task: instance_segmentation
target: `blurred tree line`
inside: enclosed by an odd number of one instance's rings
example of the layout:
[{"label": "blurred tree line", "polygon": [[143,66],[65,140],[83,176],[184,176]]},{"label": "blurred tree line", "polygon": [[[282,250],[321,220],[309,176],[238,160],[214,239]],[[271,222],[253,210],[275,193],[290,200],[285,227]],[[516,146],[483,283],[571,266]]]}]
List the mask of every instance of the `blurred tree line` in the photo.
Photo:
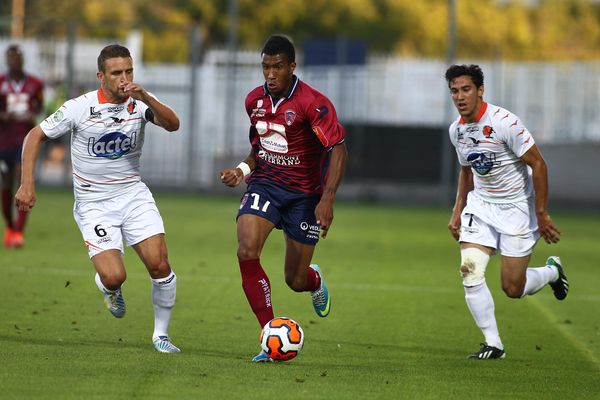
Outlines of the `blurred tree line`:
[{"label": "blurred tree line", "polygon": [[[344,37],[364,40],[371,54],[392,54],[410,57],[444,58],[446,51],[448,0],[284,0],[261,2],[254,0],[237,0],[237,41],[240,48],[258,49],[270,33],[284,33],[289,35],[301,46],[303,39],[319,37],[329,38]],[[75,23],[77,37],[94,37],[121,40],[133,29],[143,32],[145,61],[172,62],[186,62],[189,58],[192,26],[198,26],[205,46],[226,46],[230,32],[230,0],[78,0],[26,0],[25,36],[43,38],[66,35],[69,22]],[[600,58],[600,3],[592,0],[456,0],[457,10],[458,58],[525,60],[576,60]],[[0,34],[7,35],[10,30],[11,1],[0,1]]]}]

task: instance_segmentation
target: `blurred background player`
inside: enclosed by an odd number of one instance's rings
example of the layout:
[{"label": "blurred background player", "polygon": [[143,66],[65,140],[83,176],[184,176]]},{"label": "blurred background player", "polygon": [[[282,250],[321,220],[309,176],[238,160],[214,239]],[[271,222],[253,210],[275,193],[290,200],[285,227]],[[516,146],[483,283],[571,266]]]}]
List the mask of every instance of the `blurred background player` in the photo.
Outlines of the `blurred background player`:
[{"label": "blurred background player", "polygon": [[[295,47],[286,36],[273,35],[266,42],[261,53],[265,83],[251,91],[246,98],[245,106],[251,122],[250,133],[251,150],[247,158],[236,167],[221,172],[221,181],[228,186],[238,186],[248,174],[248,188],[242,198],[237,220],[238,258],[242,279],[242,287],[261,328],[274,317],[271,301],[271,289],[269,280],[260,262],[260,254],[267,238],[274,228],[283,229],[285,240],[285,255],[284,270],[286,283],[294,291],[311,293],[313,305],[318,316],[325,317],[330,313],[331,300],[319,267],[311,261],[320,232],[324,239],[333,220],[333,205],[337,189],[344,173],[347,157],[344,129],[338,121],[335,108],[327,97],[296,77]],[[251,361],[258,362],[271,360],[262,351]]]},{"label": "blurred background player", "polygon": [[451,65],[445,74],[454,104],[461,116],[448,129],[461,166],[455,205],[448,226],[454,238],[460,242],[461,256],[461,271],[467,305],[477,325],[483,332],[485,340],[480,350],[467,357],[477,359],[505,358],[505,353],[495,319],[493,298],[485,282],[485,271],[490,258],[498,250],[501,254],[501,287],[509,298],[518,298],[535,294],[548,283],[559,301],[567,296],[569,285],[559,258],[554,255],[548,258],[544,267],[528,268],[532,251],[541,234],[548,244],[560,241],[560,232],[548,214],[548,187],[547,166],[531,134],[517,116],[503,108],[483,102],[484,74],[478,65]]},{"label": "blurred background player", "polygon": [[6,74],[0,76],[0,169],[2,214],[6,225],[4,239],[4,246],[10,248],[17,248],[24,245],[23,234],[28,212],[20,210],[16,210],[16,219],[13,211],[14,205],[13,197],[15,184],[20,177],[21,151],[24,138],[36,123],[35,119],[42,109],[43,103],[43,84],[40,79],[24,71],[24,59],[22,51],[18,45],[10,45],[5,53],[7,69]]},{"label": "blurred background player", "polygon": [[123,260],[123,240],[135,250],[149,272],[151,279],[155,322],[152,340],[156,351],[175,354],[181,350],[172,344],[167,333],[176,296],[176,277],[168,261],[163,222],[151,193],[140,177],[140,160],[146,122],[151,122],[172,132],[179,128],[179,119],[174,111],[145,90],[141,85],[133,82],[133,61],[128,49],[119,45],[110,45],[103,49],[98,58],[98,74],[100,88],[64,103],[57,111],[31,130],[26,137],[23,148],[21,185],[15,197],[19,210],[28,211],[35,205],[36,199],[34,179],[35,162],[42,142],[47,138],[57,138],[66,133],[72,133],[71,152],[75,198],[74,217],[80,229],[90,257],[96,271],[95,280],[109,310],[115,317],[120,318],[126,313],[121,287],[127,277]]}]

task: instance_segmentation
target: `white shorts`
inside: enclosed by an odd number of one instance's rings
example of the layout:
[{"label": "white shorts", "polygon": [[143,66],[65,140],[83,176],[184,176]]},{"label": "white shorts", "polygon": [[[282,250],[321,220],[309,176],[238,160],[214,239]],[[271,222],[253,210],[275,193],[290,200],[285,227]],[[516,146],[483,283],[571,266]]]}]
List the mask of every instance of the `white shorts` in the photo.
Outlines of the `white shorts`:
[{"label": "white shorts", "polygon": [[73,213],[76,222],[82,234],[90,258],[103,251],[111,249],[118,249],[124,254],[123,239],[129,247],[134,245],[152,236],[165,233],[163,222],[151,192],[144,183],[140,182],[133,189],[107,200],[83,202],[75,202]]},{"label": "white shorts", "polygon": [[531,254],[536,243],[540,236],[533,202],[523,201],[506,204],[502,204],[486,202],[470,192],[467,199],[467,204],[461,215],[461,231],[459,241],[478,244],[499,250],[502,255],[513,257],[523,257]]}]

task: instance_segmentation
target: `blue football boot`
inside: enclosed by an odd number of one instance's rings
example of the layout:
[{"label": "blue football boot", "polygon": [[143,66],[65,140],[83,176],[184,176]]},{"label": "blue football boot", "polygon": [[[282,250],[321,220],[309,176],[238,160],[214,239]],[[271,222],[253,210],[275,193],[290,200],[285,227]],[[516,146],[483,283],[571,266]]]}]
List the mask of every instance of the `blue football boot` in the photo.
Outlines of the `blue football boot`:
[{"label": "blue football boot", "polygon": [[309,267],[316,271],[319,275],[321,281],[319,289],[312,292],[311,293],[312,300],[315,311],[319,317],[326,317],[330,313],[331,303],[331,298],[328,291],[326,284],[323,278],[322,273],[319,267],[315,264],[311,264]]},{"label": "blue football boot", "polygon": [[250,360],[254,363],[273,362],[274,360],[268,356],[268,354],[262,350],[261,351],[258,355],[257,355]]}]

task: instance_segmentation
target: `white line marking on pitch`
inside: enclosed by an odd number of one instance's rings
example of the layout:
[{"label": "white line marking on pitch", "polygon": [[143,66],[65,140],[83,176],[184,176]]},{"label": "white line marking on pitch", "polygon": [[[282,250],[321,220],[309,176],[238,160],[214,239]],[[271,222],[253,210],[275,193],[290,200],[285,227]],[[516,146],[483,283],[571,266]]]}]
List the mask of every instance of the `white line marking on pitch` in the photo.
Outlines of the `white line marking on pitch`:
[{"label": "white line marking on pitch", "polygon": [[530,297],[528,300],[530,304],[533,304],[534,306],[563,337],[570,343],[600,371],[600,362],[584,343],[576,336],[568,330],[566,325],[558,323],[556,323],[559,318],[556,314],[552,313],[550,309],[539,302],[539,300],[534,297]]}]

